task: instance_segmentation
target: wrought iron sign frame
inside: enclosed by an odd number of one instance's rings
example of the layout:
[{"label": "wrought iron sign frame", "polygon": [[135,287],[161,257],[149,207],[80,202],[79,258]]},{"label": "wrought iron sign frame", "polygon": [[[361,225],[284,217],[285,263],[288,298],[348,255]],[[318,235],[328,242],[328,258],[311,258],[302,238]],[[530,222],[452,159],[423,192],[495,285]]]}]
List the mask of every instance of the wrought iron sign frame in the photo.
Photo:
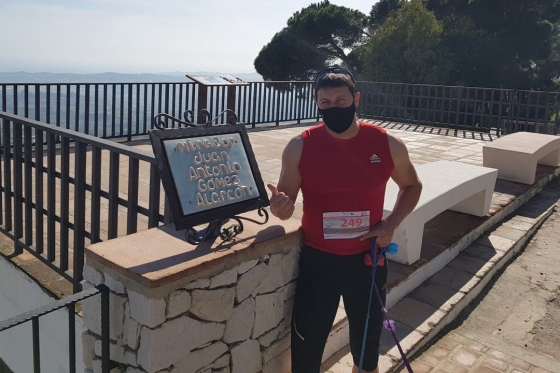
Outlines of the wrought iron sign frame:
[{"label": "wrought iron sign frame", "polygon": [[[244,230],[242,219],[264,226],[268,222],[269,216],[265,207],[269,205],[269,200],[244,124],[237,122],[237,117],[233,111],[225,110],[213,119],[208,111],[204,109],[200,113],[205,119],[205,123],[199,124],[193,123],[194,115],[193,110],[186,110],[183,120],[171,116],[165,113],[157,114],[153,119],[154,129],[149,134],[164,188],[166,192],[175,227],[179,230],[185,229],[185,239],[192,244],[197,244],[203,241],[219,237],[226,241],[230,240]],[[250,166],[250,170],[258,190],[258,197],[190,214],[185,214],[182,207],[177,187],[164,146],[164,141],[206,136],[223,135],[239,134],[246,157]],[[258,215],[264,218],[263,222],[237,215],[257,209]],[[226,115],[226,124],[217,124],[218,119]],[[169,122],[178,124],[179,128],[172,128],[168,126]],[[207,223],[206,228],[198,230],[194,227]],[[230,220],[234,223],[226,228],[222,227]]]}]

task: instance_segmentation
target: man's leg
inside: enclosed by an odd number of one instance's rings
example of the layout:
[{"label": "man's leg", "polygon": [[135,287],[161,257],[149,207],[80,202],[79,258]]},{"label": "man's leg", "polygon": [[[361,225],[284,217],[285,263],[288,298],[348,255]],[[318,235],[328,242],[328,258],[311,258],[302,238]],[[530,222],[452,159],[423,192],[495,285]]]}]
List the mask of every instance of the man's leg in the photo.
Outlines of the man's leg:
[{"label": "man's leg", "polygon": [[[343,296],[345,308],[349,323],[350,335],[350,346],[355,366],[352,371],[357,373],[362,347],[365,324],[370,295],[371,285],[371,267],[365,265],[362,259],[356,261],[354,269],[348,282],[344,284]],[[378,372],[378,364],[380,339],[383,323],[383,314],[377,297],[373,289],[374,293],[372,299],[366,342],[366,346],[363,363],[362,372]],[[377,268],[375,281],[380,293],[383,304],[385,304],[387,276],[387,262],[385,265]]]},{"label": "man's leg", "polygon": [[338,276],[332,272],[336,270],[328,259],[329,254],[322,253],[312,249],[304,247],[300,259],[300,268],[296,291],[292,320],[291,343],[292,365],[292,373],[319,373],[323,351],[334,320],[340,299],[340,294],[336,282],[332,279]]}]

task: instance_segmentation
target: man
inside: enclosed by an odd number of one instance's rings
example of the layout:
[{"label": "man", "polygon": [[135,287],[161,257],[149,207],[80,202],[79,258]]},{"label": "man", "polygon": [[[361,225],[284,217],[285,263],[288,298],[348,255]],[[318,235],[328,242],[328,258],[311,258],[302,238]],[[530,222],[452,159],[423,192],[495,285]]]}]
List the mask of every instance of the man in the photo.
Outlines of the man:
[{"label": "man", "polygon": [[[303,212],[302,223],[305,239],[300,258],[300,268],[292,320],[292,373],[319,373],[324,347],[335,317],[341,295],[349,322],[351,351],[354,363],[352,372],[357,373],[359,364],[371,283],[371,259],[369,253],[371,237],[377,237],[377,247],[386,247],[391,243],[394,231],[417,204],[422,186],[402,141],[387,133],[383,128],[358,121],[355,114],[360,98],[354,78],[346,69],[335,67],[317,73],[314,86],[315,101],[325,122],[306,130],[300,135],[290,140],[283,153],[281,173],[277,187],[268,185],[272,193],[270,204],[272,214],[284,220],[292,216],[296,199],[301,188],[303,195]],[[381,305],[373,299],[363,367],[364,372],[378,372],[379,343],[382,326]],[[390,216],[382,220],[385,187],[391,177],[400,188],[399,198]],[[383,257],[376,272],[375,280],[385,303],[387,275],[387,266]]]}]

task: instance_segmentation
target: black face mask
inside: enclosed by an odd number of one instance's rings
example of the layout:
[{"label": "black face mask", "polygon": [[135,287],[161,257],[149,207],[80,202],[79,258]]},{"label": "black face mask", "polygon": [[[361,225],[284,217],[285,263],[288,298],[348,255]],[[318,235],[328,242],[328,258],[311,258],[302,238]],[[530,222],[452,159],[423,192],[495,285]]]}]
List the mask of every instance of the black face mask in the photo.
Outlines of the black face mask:
[{"label": "black face mask", "polygon": [[355,116],[356,108],[353,101],[352,104],[345,108],[336,107],[332,107],[327,109],[319,109],[319,113],[321,114],[326,125],[329,129],[338,134],[345,132],[351,125],[353,121]]}]

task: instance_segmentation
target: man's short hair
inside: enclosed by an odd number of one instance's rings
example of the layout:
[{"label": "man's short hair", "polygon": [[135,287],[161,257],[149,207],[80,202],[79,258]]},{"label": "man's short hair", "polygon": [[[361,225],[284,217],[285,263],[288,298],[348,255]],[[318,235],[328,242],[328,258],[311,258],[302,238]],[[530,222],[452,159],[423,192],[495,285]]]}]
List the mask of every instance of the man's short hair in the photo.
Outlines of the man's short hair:
[{"label": "man's short hair", "polygon": [[348,87],[348,88],[353,97],[356,92],[356,82],[354,77],[352,73],[345,68],[337,67],[331,67],[321,71],[317,73],[314,82],[314,88],[315,98],[317,98],[318,90],[323,88]]}]

